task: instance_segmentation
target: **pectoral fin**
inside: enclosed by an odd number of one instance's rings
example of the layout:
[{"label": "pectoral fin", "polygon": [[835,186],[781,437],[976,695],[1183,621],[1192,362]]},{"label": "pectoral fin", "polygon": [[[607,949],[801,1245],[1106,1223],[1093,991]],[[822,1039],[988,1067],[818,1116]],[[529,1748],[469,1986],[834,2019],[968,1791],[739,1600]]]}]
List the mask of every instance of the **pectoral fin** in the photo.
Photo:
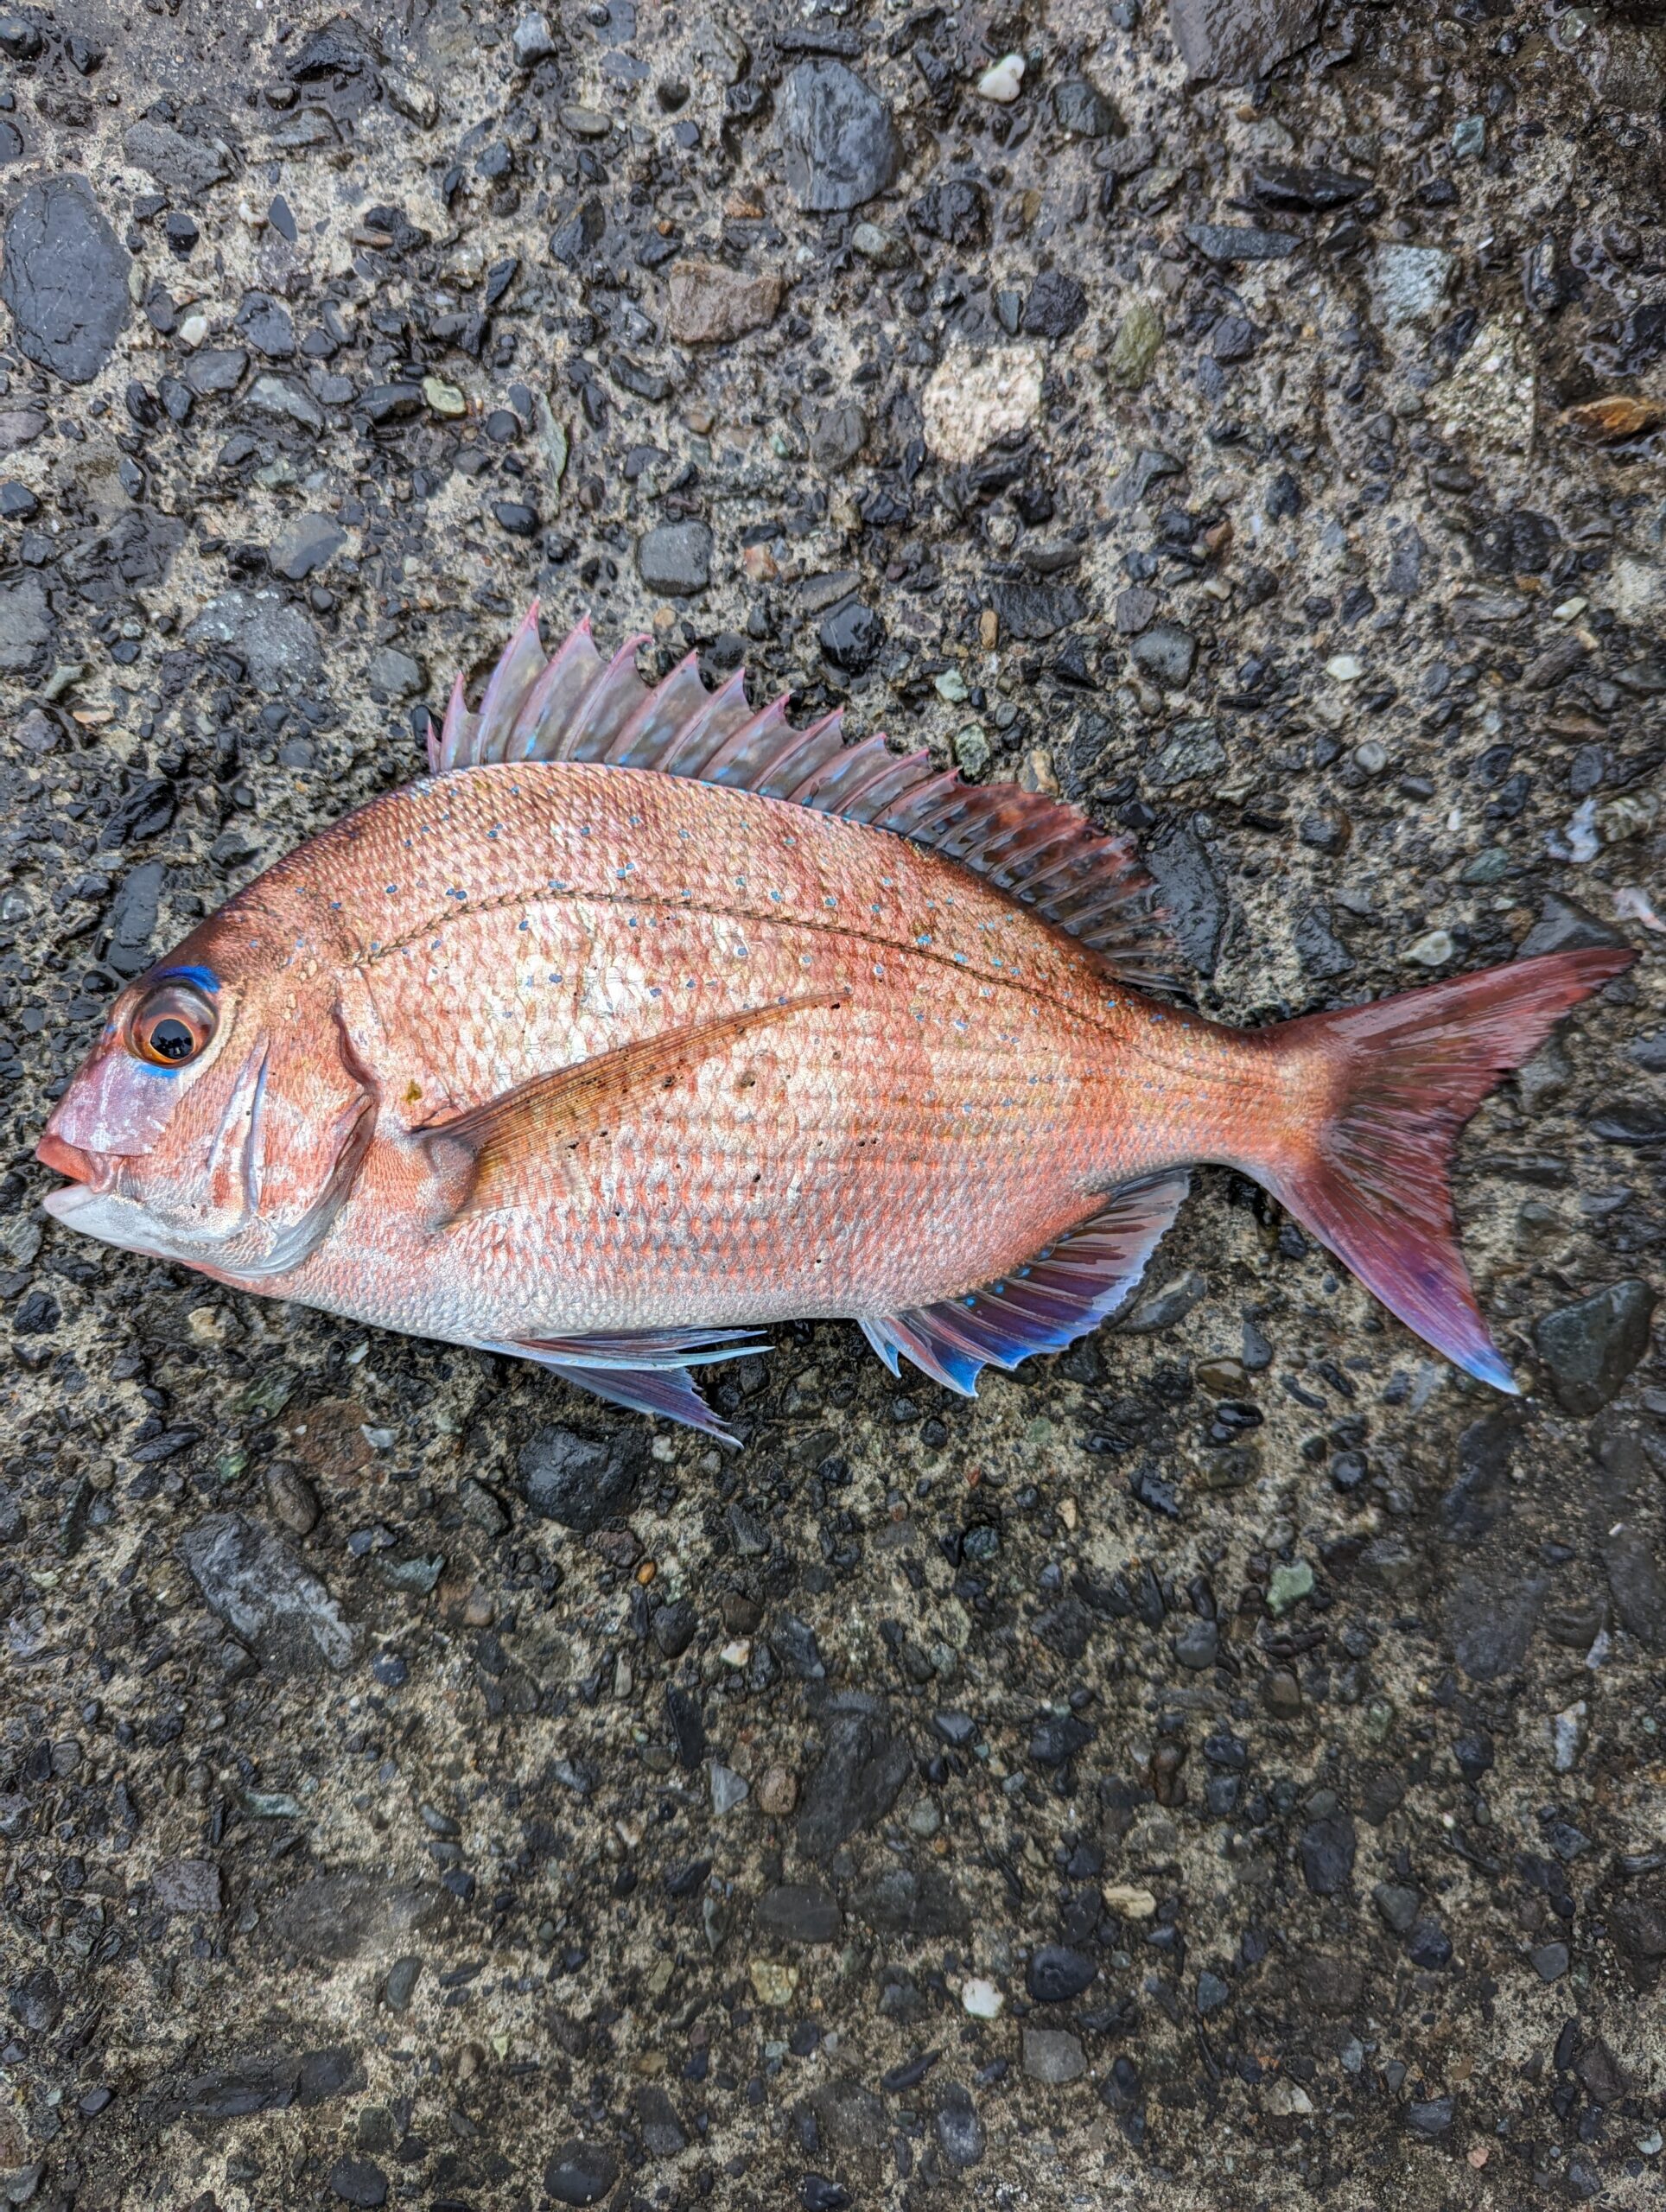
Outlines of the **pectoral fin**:
[{"label": "pectoral fin", "polygon": [[791,998],[672,1030],[528,1080],[458,1116],[416,1133],[447,1196],[443,1226],[517,1204],[525,1198],[527,1172],[609,1133],[741,1038],[810,1009],[839,1005],[838,995],[822,993]]}]

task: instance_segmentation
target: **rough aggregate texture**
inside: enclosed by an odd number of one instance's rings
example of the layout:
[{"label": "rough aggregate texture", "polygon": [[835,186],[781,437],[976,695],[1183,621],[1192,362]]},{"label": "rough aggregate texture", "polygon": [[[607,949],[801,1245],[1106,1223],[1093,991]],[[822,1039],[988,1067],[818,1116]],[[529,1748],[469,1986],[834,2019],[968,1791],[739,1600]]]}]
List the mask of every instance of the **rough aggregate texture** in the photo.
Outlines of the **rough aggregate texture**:
[{"label": "rough aggregate texture", "polygon": [[[1483,1111],[1462,1148],[1457,1203],[1483,1302],[1529,1395],[1491,1399],[1423,1352],[1247,1185],[1205,1171],[1124,1325],[963,1402],[881,1370],[844,1326],[801,1326],[712,1383],[741,1452],[620,1415],[527,1368],[353,1330],[77,1241],[41,1217],[34,1138],[116,988],[264,861],[411,771],[455,666],[479,678],[525,600],[705,661],[997,777],[1063,791],[1145,840],[1211,1013],[1268,1020],[1558,945],[1659,942],[1666,607],[1666,25],[1650,3],[1047,0],[1014,10],[313,0],[255,12],[207,0],[67,0],[0,18],[0,664],[8,718],[0,760],[0,2199],[36,2208],[1074,2206],[1407,2208],[1656,2202],[1666,2075],[1666,1373],[1660,1342],[1666,1018],[1657,955],[1609,988]],[[1005,55],[1024,61],[1011,101],[975,89]]]}]

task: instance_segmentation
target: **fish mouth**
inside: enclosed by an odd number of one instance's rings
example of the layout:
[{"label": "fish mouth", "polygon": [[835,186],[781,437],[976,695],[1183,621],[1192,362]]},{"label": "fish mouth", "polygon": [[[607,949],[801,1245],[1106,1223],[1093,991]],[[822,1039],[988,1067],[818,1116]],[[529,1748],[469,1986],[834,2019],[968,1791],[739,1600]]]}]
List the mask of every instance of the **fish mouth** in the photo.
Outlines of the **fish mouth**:
[{"label": "fish mouth", "polygon": [[150,1256],[169,1256],[169,1247],[160,1233],[149,1225],[139,1206],[120,1193],[120,1164],[86,1152],[49,1130],[35,1146],[35,1157],[47,1167],[70,1179],[67,1183],[46,1194],[41,1209],[51,1217],[78,1232]]},{"label": "fish mouth", "polygon": [[49,1130],[38,1141],[34,1155],[47,1168],[70,1179],[71,1188],[52,1192],[45,1202],[49,1211],[58,1211],[53,1202],[91,1196],[105,1179],[105,1169],[99,1160]]}]

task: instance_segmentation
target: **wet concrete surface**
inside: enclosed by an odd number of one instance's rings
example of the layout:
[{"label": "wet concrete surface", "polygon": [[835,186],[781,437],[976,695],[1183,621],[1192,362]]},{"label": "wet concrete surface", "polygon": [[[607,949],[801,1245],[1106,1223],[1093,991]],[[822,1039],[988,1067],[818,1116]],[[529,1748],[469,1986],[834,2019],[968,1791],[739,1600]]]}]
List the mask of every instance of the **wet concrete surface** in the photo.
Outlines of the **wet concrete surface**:
[{"label": "wet concrete surface", "polygon": [[[1666,1375],[1660,1358],[1663,843],[1666,26],[1651,6],[1046,4],[1019,11],[434,4],[258,11],[82,3],[0,20],[0,671],[3,683],[0,1683],[0,2197],[32,2207],[1021,2205],[1645,2205],[1659,2193],[1666,1947]],[[550,639],[580,616],[777,690],[1135,828],[1154,857],[1211,1014],[1258,1021],[1565,944],[1627,940],[1645,953],[1482,1110],[1462,1148],[1457,1205],[1482,1302],[1527,1395],[1494,1398],[1425,1351],[1248,1185],[1206,1171],[1125,1320],[966,1402],[880,1368],[849,1327],[799,1326],[713,1385],[741,1452],[610,1410],[523,1366],[361,1331],[79,1241],[42,1217],[35,1138],[116,988],[265,861],[415,768],[456,668],[478,677],[534,591]]]}]

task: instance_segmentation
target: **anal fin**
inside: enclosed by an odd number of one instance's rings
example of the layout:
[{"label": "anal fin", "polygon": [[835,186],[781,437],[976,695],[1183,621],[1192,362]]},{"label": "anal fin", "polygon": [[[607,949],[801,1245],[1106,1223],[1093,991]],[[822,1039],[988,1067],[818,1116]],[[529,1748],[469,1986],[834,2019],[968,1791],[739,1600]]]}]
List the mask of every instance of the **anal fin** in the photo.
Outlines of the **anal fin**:
[{"label": "anal fin", "polygon": [[902,1356],[933,1379],[963,1395],[975,1395],[977,1375],[989,1363],[1009,1371],[1025,1357],[1062,1350],[1097,1327],[1131,1292],[1190,1189],[1188,1171],[1178,1168],[1121,1185],[1098,1216],[1068,1233],[1025,1267],[976,1292],[897,1313],[858,1320],[871,1345],[895,1376]]}]

